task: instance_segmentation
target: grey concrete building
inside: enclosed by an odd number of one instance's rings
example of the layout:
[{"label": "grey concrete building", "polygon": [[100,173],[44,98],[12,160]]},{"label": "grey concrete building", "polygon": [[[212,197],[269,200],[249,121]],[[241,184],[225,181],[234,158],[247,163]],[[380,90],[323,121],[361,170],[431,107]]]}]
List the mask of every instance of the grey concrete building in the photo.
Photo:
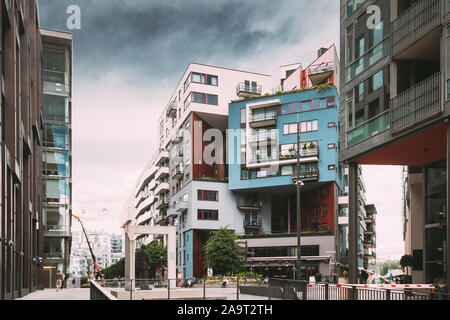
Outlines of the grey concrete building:
[{"label": "grey concrete building", "polygon": [[415,257],[415,282],[438,283],[449,283],[450,273],[448,269],[449,241],[447,208],[449,199],[448,184],[448,161],[450,129],[448,125],[450,89],[450,55],[449,46],[450,28],[448,28],[450,3],[445,0],[341,0],[341,71],[341,96],[343,100],[340,118],[340,160],[349,165],[349,248],[350,282],[356,282],[357,254],[357,165],[396,165],[409,167],[410,181],[409,196],[409,217],[404,227],[409,231],[405,233],[414,244],[406,246],[406,251]]}]

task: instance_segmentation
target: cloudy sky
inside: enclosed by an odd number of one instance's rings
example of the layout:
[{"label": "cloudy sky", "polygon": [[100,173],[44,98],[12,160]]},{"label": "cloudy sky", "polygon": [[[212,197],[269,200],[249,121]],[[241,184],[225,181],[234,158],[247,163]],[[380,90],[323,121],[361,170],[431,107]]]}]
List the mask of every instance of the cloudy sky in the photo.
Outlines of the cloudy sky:
[{"label": "cloudy sky", "polygon": [[[129,194],[143,168],[151,158],[156,148],[156,121],[166,104],[190,61],[273,75],[274,88],[279,84],[279,66],[299,62],[307,65],[314,60],[318,49],[335,43],[339,49],[339,1],[329,0],[308,1],[304,0],[213,0],[39,0],[41,26],[73,32],[74,43],[73,108],[73,203],[75,213],[86,209],[85,219],[90,228],[120,232],[118,218],[122,204]],[[401,216],[401,168],[369,168],[364,168],[369,201],[374,202],[378,209],[377,233],[378,256],[401,256],[403,252]],[[69,5],[78,5],[81,10],[81,30],[68,30],[66,22],[69,16],[66,12]]]}]

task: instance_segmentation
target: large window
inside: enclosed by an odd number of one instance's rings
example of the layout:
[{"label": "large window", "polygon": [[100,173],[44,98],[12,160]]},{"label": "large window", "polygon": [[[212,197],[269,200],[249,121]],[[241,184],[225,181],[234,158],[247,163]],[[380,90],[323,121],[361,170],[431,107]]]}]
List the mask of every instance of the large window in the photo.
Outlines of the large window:
[{"label": "large window", "polygon": [[44,258],[49,259],[62,259],[64,258],[65,246],[65,240],[66,239],[62,238],[44,237]]},{"label": "large window", "polygon": [[202,190],[198,190],[198,200],[203,201],[218,201],[218,191]]},{"label": "large window", "polygon": [[[312,120],[308,121],[300,122],[300,133],[304,133],[309,132],[318,131],[318,120]],[[297,123],[292,123],[288,124],[284,124],[283,129],[284,136],[285,135],[296,134],[298,129],[296,128],[298,127]]]},{"label": "large window", "polygon": [[383,70],[381,70],[378,72],[370,78],[371,87],[371,91],[375,91],[382,87],[384,82],[383,79]]},{"label": "large window", "polygon": [[201,103],[203,104],[218,105],[218,96],[216,95],[201,93],[196,92],[192,92],[190,102]]},{"label": "large window", "polygon": [[54,95],[49,95],[45,94],[44,97],[44,119],[54,121],[69,122],[69,102],[67,97]]},{"label": "large window", "polygon": [[43,174],[48,175],[64,177],[69,177],[70,173],[69,158],[69,151],[65,152],[43,152]]},{"label": "large window", "polygon": [[44,131],[44,147],[63,149],[68,149],[69,145],[69,134],[68,127],[69,126],[65,125],[45,124]]},{"label": "large window", "polygon": [[198,220],[205,220],[214,221],[218,221],[218,210],[214,210],[198,209]]}]

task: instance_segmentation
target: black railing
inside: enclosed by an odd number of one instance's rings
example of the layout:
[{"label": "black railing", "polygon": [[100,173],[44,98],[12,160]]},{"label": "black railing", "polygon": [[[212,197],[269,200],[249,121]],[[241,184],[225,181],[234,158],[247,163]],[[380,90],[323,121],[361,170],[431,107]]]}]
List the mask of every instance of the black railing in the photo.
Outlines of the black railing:
[{"label": "black railing", "polygon": [[265,297],[269,300],[357,300],[367,301],[374,300],[392,300],[396,301],[407,300],[450,300],[450,294],[445,292],[445,287],[423,285],[422,289],[412,289],[404,287],[387,287],[381,288],[376,286],[343,284],[333,283],[329,277],[322,276],[322,282],[312,282],[300,280],[269,278],[214,277],[204,279],[192,278],[166,279],[161,278],[155,279],[110,279],[91,282],[91,300],[242,300],[253,300],[259,297]]},{"label": "black railing", "polygon": [[257,95],[261,95],[262,93],[262,86],[260,85],[255,85],[243,83],[239,83],[236,87],[236,92],[238,96],[241,93],[248,93]]}]

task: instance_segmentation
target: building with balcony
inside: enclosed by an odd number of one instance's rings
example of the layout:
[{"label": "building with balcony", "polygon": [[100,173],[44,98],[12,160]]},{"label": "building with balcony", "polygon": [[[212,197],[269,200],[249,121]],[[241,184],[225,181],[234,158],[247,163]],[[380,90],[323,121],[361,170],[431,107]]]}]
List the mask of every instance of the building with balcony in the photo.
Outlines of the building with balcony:
[{"label": "building with balcony", "polygon": [[[365,196],[366,190],[361,166],[358,166],[357,190],[358,194],[357,198],[358,220],[358,237],[357,241],[358,247],[358,269],[363,270],[361,269],[376,271],[376,216],[377,212],[374,204],[368,204]],[[344,168],[344,173],[345,185],[343,192],[338,201],[339,208],[338,215],[338,232],[339,250],[337,254],[337,267],[336,272],[338,276],[342,276],[344,271],[348,271],[348,254],[349,250],[348,243],[348,222],[349,224],[348,211],[349,200],[348,193],[349,189],[348,184],[348,168]]]},{"label": "building with balcony", "polygon": [[[225,133],[228,123],[228,103],[233,100],[251,96],[258,96],[271,90],[272,80],[270,76],[261,74],[194,63],[190,63],[164,109],[158,121],[159,149],[139,179],[134,192],[134,203],[128,202],[124,209],[134,213],[133,219],[125,218],[124,223],[135,223],[143,225],[177,225],[177,268],[186,277],[203,277],[208,273],[204,265],[203,248],[211,232],[227,225],[243,234],[244,228],[240,219],[238,224],[235,215],[237,211],[234,198],[227,185],[228,170],[225,161],[226,157],[224,147],[218,142],[216,150],[209,150],[214,145],[210,142],[218,136],[225,142]],[[157,240],[164,244],[164,237],[152,236],[139,236],[137,245]]]},{"label": "building with balcony", "polygon": [[70,257],[71,243],[72,199],[72,131],[71,127],[72,102],[72,34],[63,32],[41,29],[43,52],[44,108],[43,119],[44,130],[43,139],[43,166],[42,231],[44,239],[43,252],[43,267],[41,271],[40,284],[44,287],[55,287],[54,277],[58,269],[67,273]]},{"label": "building with balcony", "polygon": [[[297,234],[296,211],[297,202],[295,181],[299,175],[304,184],[301,194],[302,270],[307,277],[320,272],[324,275],[333,274],[336,261],[334,253],[338,251],[337,225],[338,197],[343,193],[344,183],[344,176],[339,164],[338,140],[339,96],[337,88],[329,81],[324,86],[307,88],[265,96],[233,101],[229,104],[228,167],[229,180],[228,187],[235,197],[236,217],[242,227],[234,229],[240,236],[247,249],[247,268],[272,277],[285,277],[292,278],[296,256]],[[300,146],[298,149],[297,136],[299,130]]]},{"label": "building with balcony", "polygon": [[[448,199],[448,159],[450,130],[448,125],[449,105],[450,54],[448,50],[450,31],[448,27],[450,3],[444,0],[401,0],[349,1],[341,0],[341,65],[341,83],[340,92],[343,99],[340,118],[340,160],[349,165],[349,254],[350,282],[356,281],[354,272],[357,267],[357,171],[358,165],[395,165],[408,167],[409,178],[407,188],[408,207],[405,220],[406,252],[415,256],[417,267],[413,275],[413,283],[450,283],[449,261],[449,242],[447,205]],[[381,20],[375,25],[367,23],[371,16],[367,11],[368,5],[377,5],[381,10]]]},{"label": "building with balcony", "polygon": [[39,280],[38,269],[40,269],[42,240],[40,227],[41,221],[42,169],[43,117],[42,48],[37,1],[28,0],[10,1],[12,0],[0,1],[0,167],[0,300],[10,300],[22,297],[37,289]]}]

